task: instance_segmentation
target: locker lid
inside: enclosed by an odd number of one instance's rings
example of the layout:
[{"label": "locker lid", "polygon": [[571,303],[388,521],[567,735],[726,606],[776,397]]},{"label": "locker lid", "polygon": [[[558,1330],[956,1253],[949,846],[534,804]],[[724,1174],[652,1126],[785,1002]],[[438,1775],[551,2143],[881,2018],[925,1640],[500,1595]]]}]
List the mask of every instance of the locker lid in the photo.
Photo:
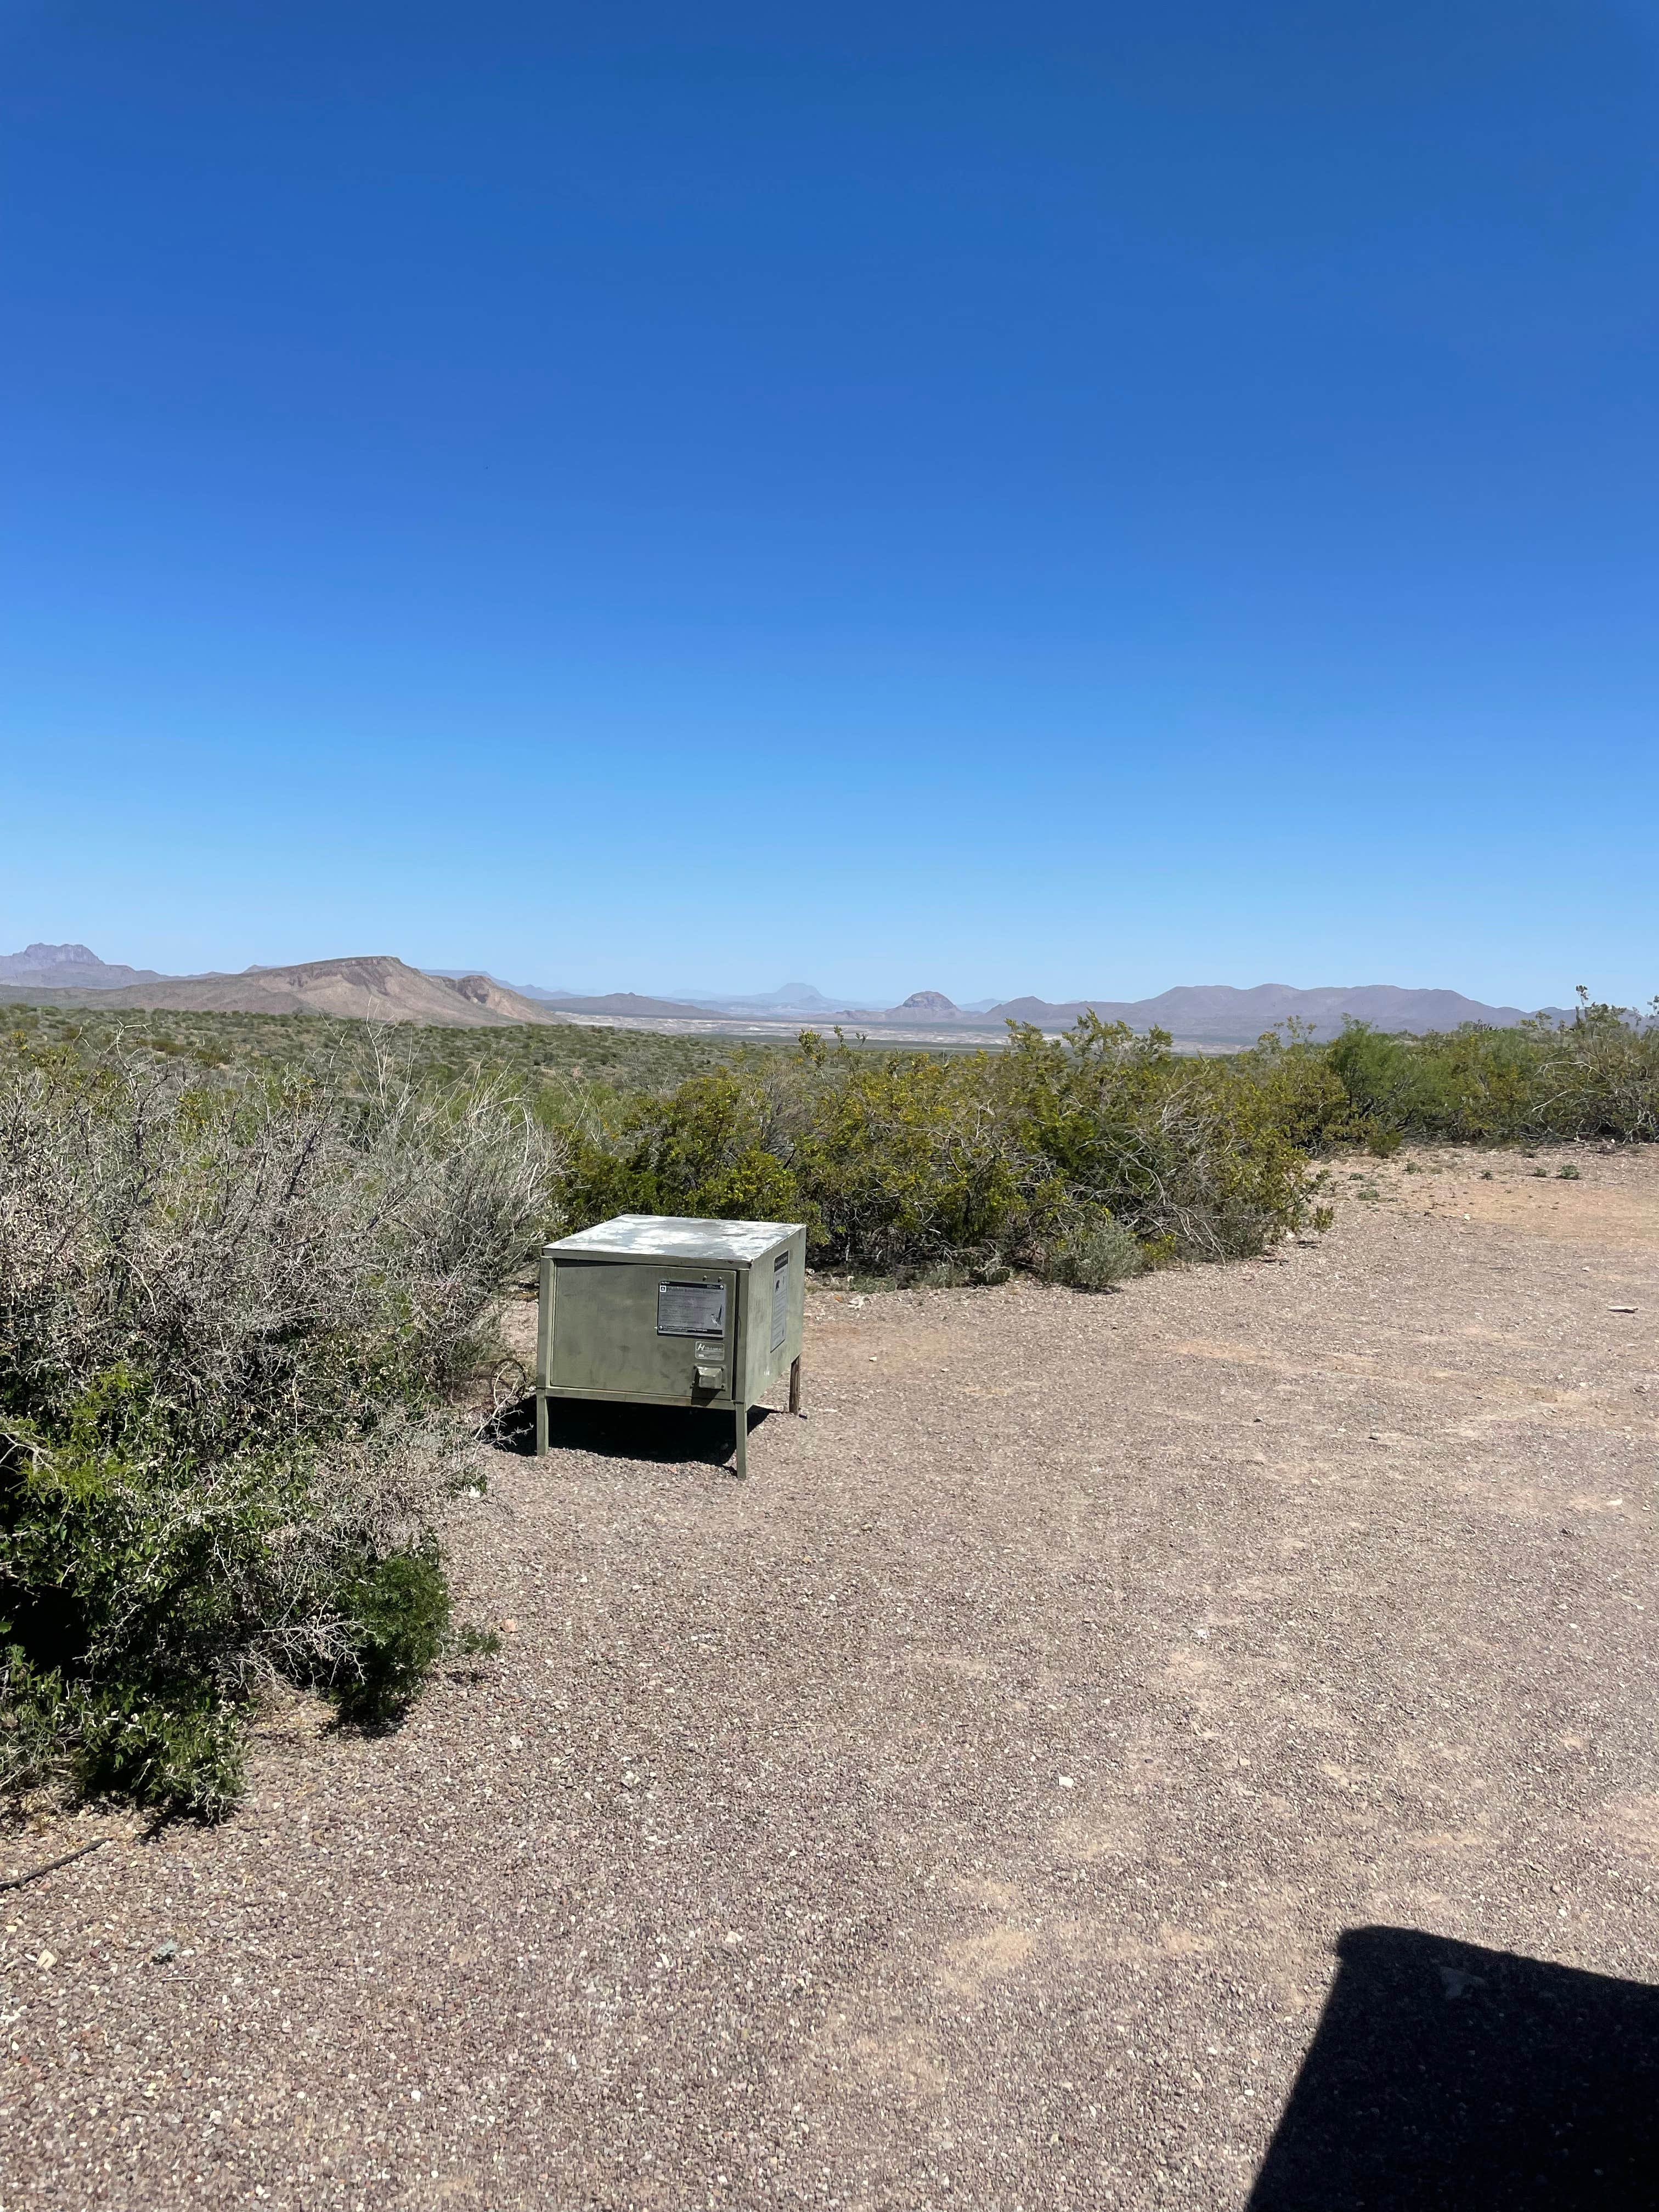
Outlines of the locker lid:
[{"label": "locker lid", "polygon": [[672,1260],[708,1265],[746,1267],[775,1251],[777,1247],[797,1234],[804,1224],[624,1214],[545,1246],[544,1251],[557,1257],[621,1257]]}]

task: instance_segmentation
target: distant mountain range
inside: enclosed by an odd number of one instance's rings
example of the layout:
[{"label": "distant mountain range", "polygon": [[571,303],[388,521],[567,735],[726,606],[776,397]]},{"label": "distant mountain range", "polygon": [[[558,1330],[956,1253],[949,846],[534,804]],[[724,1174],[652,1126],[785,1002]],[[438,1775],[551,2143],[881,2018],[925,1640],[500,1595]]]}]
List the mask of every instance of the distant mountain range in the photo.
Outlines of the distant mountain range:
[{"label": "distant mountain range", "polygon": [[[1486,1005],[1449,990],[1412,990],[1384,985],[1303,989],[1270,983],[1246,989],[1225,986],[1179,987],[1147,1000],[1048,1001],[1031,996],[958,1006],[939,991],[920,990],[893,1008],[840,1007],[819,996],[818,1005],[834,1019],[867,1024],[930,1023],[980,1030],[1018,1020],[1049,1031],[1068,1028],[1087,1012],[1142,1032],[1156,1025],[1185,1042],[1246,1043],[1286,1020],[1297,1019],[1315,1036],[1334,1036],[1346,1019],[1364,1021],[1377,1028],[1413,1033],[1448,1030],[1469,1023],[1509,1027],[1531,1018],[1527,1009]],[[658,1002],[656,1012],[690,1014],[696,1007]],[[734,1012],[743,1006],[781,1006],[776,1000],[724,1002]],[[1543,1009],[1551,1018],[1568,1018],[1568,1009]],[[586,1001],[596,1012],[610,1002]],[[561,998],[557,1004],[573,1008],[576,1002]]]},{"label": "distant mountain range", "polygon": [[[1268,983],[1247,989],[1224,986],[1179,987],[1144,1000],[1048,1002],[1032,997],[1007,1000],[993,1010],[995,1018],[1028,1022],[1045,1029],[1067,1026],[1088,1011],[1109,1022],[1124,1021],[1139,1031],[1156,1025],[1179,1037],[1202,1040],[1250,1042],[1265,1031],[1292,1018],[1306,1024],[1315,1035],[1334,1036],[1349,1018],[1383,1030],[1416,1033],[1451,1030],[1469,1023],[1507,1028],[1530,1018],[1524,1009],[1486,1005],[1449,990],[1413,990],[1385,985],[1304,989]],[[1565,1018],[1565,1009],[1547,1009],[1553,1018]]]},{"label": "distant mountain range", "polygon": [[[1520,1007],[1489,1006],[1449,990],[1411,990],[1385,984],[1305,989],[1283,985],[1178,987],[1146,1000],[1048,1001],[1030,996],[960,1007],[938,991],[919,990],[897,1006],[877,1010],[839,1005],[810,984],[795,982],[748,997],[658,997],[623,992],[590,995],[504,982],[481,972],[417,970],[392,956],[362,956],[191,977],[173,977],[103,961],[84,945],[34,944],[0,959],[0,998],[202,1011],[280,1012],[307,1011],[356,1018],[466,1027],[592,1021],[611,1025],[714,1029],[735,1022],[748,1034],[837,1024],[916,1040],[998,1036],[1009,1019],[1061,1031],[1087,1012],[1139,1030],[1160,1026],[1183,1045],[1241,1045],[1286,1020],[1300,1020],[1315,1036],[1332,1036],[1350,1018],[1386,1030],[1419,1033],[1474,1023],[1504,1028],[1528,1018]],[[1567,1010],[1547,1008],[1547,1017],[1565,1019]]]},{"label": "distant mountain range", "polygon": [[89,988],[102,990],[161,980],[156,971],[105,963],[82,944],[52,945],[35,942],[17,953],[0,957],[0,983]]}]

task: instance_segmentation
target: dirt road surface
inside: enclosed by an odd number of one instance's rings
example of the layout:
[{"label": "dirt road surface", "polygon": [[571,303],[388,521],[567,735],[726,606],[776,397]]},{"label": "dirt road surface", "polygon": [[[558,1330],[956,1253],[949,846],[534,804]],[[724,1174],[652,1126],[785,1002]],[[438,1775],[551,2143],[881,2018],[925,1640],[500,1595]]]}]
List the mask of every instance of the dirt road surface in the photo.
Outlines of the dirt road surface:
[{"label": "dirt road surface", "polygon": [[[300,1708],[262,1732],[246,1808],[217,1831],[84,1814],[0,1843],[0,1875],[103,1833],[102,1851],[1,1898],[5,1990],[0,2205],[327,2208],[1046,2208],[1653,2203],[1638,2118],[1659,1948],[1659,1771],[1652,1551],[1659,1380],[1659,1154],[1575,1152],[1341,1163],[1336,1227],[1269,1263],[1164,1273],[1103,1298],[1030,1285],[811,1301],[806,1421],[775,1413],[753,1431],[746,1486],[714,1463],[726,1438],[678,1417],[569,1428],[549,1462],[500,1453],[487,1496],[461,1504],[453,1541],[465,1612],[504,1631],[503,1656],[447,1675],[395,1735],[331,1734]],[[1524,2058],[1540,2003],[1595,2051],[1606,2112],[1547,2111],[1524,2146],[1536,2185],[1462,2195],[1430,2170],[1447,2132],[1492,2118],[1454,2074],[1488,2033]],[[1543,2046],[1486,2100],[1524,2136],[1558,2063]]]}]

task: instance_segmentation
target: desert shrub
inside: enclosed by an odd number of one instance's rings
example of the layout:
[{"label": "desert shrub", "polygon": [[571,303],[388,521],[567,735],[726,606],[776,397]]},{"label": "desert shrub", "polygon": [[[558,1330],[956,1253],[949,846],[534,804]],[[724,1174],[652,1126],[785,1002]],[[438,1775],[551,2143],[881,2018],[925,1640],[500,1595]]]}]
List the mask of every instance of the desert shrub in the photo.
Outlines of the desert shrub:
[{"label": "desert shrub", "polygon": [[381,1723],[396,1717],[409,1705],[448,1644],[453,1605],[434,1544],[429,1538],[418,1547],[394,1553],[362,1565],[339,1591],[340,1611],[349,1627],[354,1667],[342,1702],[350,1717]]},{"label": "desert shrub", "polygon": [[1369,1132],[1331,1058],[1331,1047],[1316,1042],[1304,1024],[1291,1020],[1283,1030],[1267,1032],[1251,1050],[1238,1055],[1235,1064],[1261,1092],[1263,1109],[1288,1142],[1304,1153],[1318,1153],[1337,1142],[1363,1141]]},{"label": "desert shrub", "polygon": [[1610,1005],[1592,1003],[1582,992],[1580,1008],[1571,1021],[1553,1024],[1537,1019],[1507,1030],[1468,1026],[1452,1032],[1416,1036],[1386,1035],[1354,1022],[1324,1051],[1328,1065],[1341,1085],[1346,1108],[1328,1117],[1319,1134],[1328,1143],[1358,1138],[1380,1150],[1408,1137],[1480,1143],[1556,1138],[1651,1141],[1659,1136],[1659,1024]]},{"label": "desert shrub", "polygon": [[594,1111],[574,1134],[561,1208],[579,1226],[624,1210],[805,1220],[817,1262],[872,1275],[945,1281],[996,1280],[1012,1265],[1084,1287],[1101,1287],[1161,1257],[1219,1258],[1256,1250],[1304,1218],[1309,1198],[1308,1159],[1283,1126],[1282,1105],[1271,1085],[1231,1062],[1182,1060],[1158,1032],[1145,1039],[1087,1017],[1062,1041],[1017,1029],[1006,1054],[876,1054],[805,1035],[796,1055],[747,1058],[659,1097],[633,1098],[611,1118]]},{"label": "desert shrub", "polygon": [[1526,1133],[1644,1141],[1659,1139],[1659,1000],[1655,1000],[1646,1020],[1632,1010],[1592,1002],[1581,989],[1579,1010],[1572,1021],[1542,1035],[1539,1054],[1539,1078]]},{"label": "desert shrub", "polygon": [[778,1121],[777,1102],[757,1060],[690,1078],[665,1097],[645,1093],[620,1096],[610,1119],[597,1099],[569,1133],[568,1163],[558,1192],[562,1210],[578,1226],[623,1212],[659,1212],[706,1218],[798,1218],[804,1202]]},{"label": "desert shrub", "polygon": [[1103,1291],[1144,1271],[1149,1263],[1147,1247],[1108,1213],[1084,1214],[1044,1244],[1034,1246],[1031,1256],[1034,1270],[1048,1280],[1089,1291]]},{"label": "desert shrub", "polygon": [[0,1644],[6,1646],[0,1778],[16,1786],[66,1774],[79,1784],[213,1814],[235,1795],[240,1711],[276,1675],[322,1686],[362,1715],[383,1717],[415,1692],[447,1633],[448,1602],[432,1534],[443,1497],[459,1478],[459,1437],[440,1401],[477,1357],[489,1304],[545,1212],[547,1147],[526,1119],[489,1089],[423,1097],[383,1065],[375,1085],[346,1097],[313,1073],[249,1088],[203,1087],[178,1072],[62,1061],[17,1070],[0,1090]]},{"label": "desert shrub", "polygon": [[791,1163],[805,1200],[810,1242],[822,1262],[878,1275],[949,1270],[966,1279],[1000,1271],[1025,1225],[1030,1166],[985,1083],[989,1056],[873,1055],[844,1047],[829,1052],[812,1041],[781,1077],[786,1095],[777,1120],[792,1143]]},{"label": "desert shrub", "polygon": [[1021,1030],[993,1073],[1011,1096],[1019,1139],[1045,1170],[1034,1194],[1034,1229],[1065,1228],[1079,1212],[1104,1212],[1137,1237],[1148,1256],[1216,1260],[1253,1254],[1304,1220],[1310,1203],[1310,1163],[1285,1123],[1273,1093],[1237,1060],[1189,1059],[1174,1054],[1168,1034],[1155,1030],[1142,1036],[1088,1015],[1061,1041]]}]

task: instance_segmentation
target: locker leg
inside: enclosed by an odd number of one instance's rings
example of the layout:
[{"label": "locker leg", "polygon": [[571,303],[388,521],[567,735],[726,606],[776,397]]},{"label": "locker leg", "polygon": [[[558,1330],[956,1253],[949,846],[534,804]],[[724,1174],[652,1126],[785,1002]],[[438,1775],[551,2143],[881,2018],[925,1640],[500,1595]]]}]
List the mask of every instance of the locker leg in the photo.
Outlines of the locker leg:
[{"label": "locker leg", "polygon": [[735,1433],[735,1473],[738,1479],[746,1479],[746,1448],[748,1407],[740,1404],[736,1410]]},{"label": "locker leg", "polygon": [[799,1414],[801,1410],[801,1358],[798,1354],[792,1363],[789,1374],[788,1410],[791,1414]]},{"label": "locker leg", "polygon": [[549,1449],[549,1419],[547,1397],[545,1392],[537,1391],[536,1395],[536,1431],[535,1455],[540,1457],[547,1455]]}]

